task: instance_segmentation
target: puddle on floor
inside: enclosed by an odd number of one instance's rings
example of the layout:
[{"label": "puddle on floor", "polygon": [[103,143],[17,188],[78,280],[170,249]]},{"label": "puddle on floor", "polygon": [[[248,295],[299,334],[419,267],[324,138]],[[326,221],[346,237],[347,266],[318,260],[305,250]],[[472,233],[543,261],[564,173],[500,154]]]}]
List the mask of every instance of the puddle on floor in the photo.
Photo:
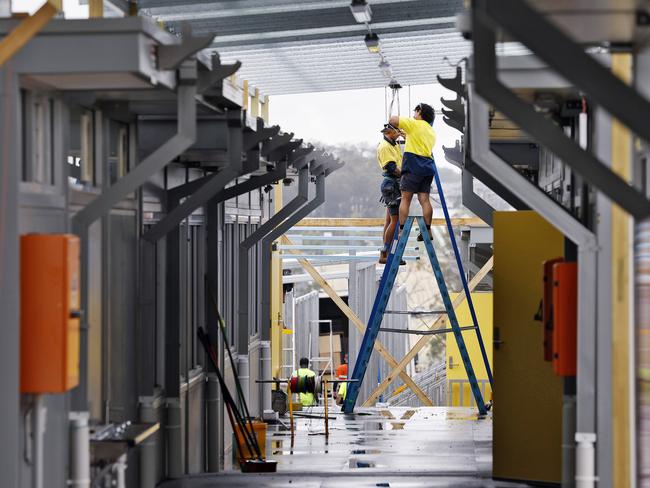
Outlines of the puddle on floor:
[{"label": "puddle on floor", "polygon": [[366,460],[358,460],[360,459],[351,458],[349,461],[349,468],[371,468],[376,466],[375,462],[374,461]]}]

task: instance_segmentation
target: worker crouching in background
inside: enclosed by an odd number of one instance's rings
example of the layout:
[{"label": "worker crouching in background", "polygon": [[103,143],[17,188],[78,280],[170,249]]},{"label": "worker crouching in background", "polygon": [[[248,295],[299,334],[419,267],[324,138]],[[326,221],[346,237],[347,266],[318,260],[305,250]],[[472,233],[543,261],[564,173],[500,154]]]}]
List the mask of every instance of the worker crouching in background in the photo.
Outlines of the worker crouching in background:
[{"label": "worker crouching in background", "polygon": [[[386,264],[392,238],[393,238],[398,219],[401,195],[400,188],[400,181],[402,162],[402,155],[400,147],[397,140],[400,135],[399,130],[389,124],[385,124],[381,131],[383,135],[383,140],[378,144],[377,151],[377,161],[382,171],[383,179],[380,187],[381,195],[380,201],[386,206],[386,218],[383,233],[383,240],[384,244],[380,253],[379,264]],[[401,265],[406,264],[402,260]]]},{"label": "worker crouching in background", "polygon": [[[314,377],[316,376],[315,372],[309,369],[309,358],[301,358],[299,363],[300,367],[298,370],[293,372],[292,377],[302,378],[303,377]],[[300,393],[299,395],[301,403],[303,407],[307,407],[314,406],[316,403],[315,395],[312,393]]]}]

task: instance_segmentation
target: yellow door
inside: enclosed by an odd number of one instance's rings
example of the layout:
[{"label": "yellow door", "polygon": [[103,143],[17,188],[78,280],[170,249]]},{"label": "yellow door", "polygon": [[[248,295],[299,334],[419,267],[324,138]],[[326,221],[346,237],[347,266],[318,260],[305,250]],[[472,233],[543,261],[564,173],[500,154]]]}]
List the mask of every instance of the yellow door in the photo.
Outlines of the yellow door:
[{"label": "yellow door", "polygon": [[546,482],[561,482],[562,383],[560,378],[554,375],[551,363],[543,360],[543,329],[541,323],[534,320],[543,294],[543,261],[563,255],[563,235],[533,211],[494,212],[494,351],[493,474],[494,478]]}]

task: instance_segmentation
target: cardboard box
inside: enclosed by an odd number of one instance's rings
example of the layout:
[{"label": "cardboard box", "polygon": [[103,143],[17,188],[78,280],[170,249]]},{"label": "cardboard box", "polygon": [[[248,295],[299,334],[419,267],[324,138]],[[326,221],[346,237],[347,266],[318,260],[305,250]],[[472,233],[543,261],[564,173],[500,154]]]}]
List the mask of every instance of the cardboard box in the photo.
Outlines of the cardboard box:
[{"label": "cardboard box", "polygon": [[[324,335],[319,335],[319,355],[323,357],[329,356],[330,341],[329,334]],[[332,347],[334,353],[339,353],[342,351],[341,342],[341,333],[337,334],[332,334]]]}]

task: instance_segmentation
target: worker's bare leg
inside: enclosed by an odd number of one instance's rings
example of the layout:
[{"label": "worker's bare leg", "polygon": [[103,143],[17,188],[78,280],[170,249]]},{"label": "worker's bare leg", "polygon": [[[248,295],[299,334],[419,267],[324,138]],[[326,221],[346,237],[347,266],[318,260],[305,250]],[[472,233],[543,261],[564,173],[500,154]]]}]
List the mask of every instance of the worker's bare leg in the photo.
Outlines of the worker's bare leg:
[{"label": "worker's bare leg", "polygon": [[423,217],[426,225],[430,226],[432,221],[432,217],[433,211],[432,206],[430,202],[429,193],[418,193],[417,196],[419,202],[422,208],[423,213]]},{"label": "worker's bare leg", "polygon": [[401,194],[401,200],[399,210],[399,219],[400,227],[404,225],[406,221],[409,214],[410,206],[412,200],[413,194],[412,192],[402,191]]},{"label": "worker's bare leg", "polygon": [[423,213],[423,217],[426,225],[429,232],[430,237],[432,237],[430,226],[431,226],[433,210],[430,201],[429,197],[429,193],[418,193],[417,196],[419,202],[422,208]]},{"label": "worker's bare leg", "polygon": [[398,215],[389,215],[389,221],[388,225],[384,234],[384,241],[386,250],[390,249],[391,242],[393,238],[398,219]]},{"label": "worker's bare leg", "polygon": [[[391,224],[391,219],[390,212],[388,207],[386,207],[386,216],[384,224],[383,235],[383,241],[385,245],[385,250],[388,246],[388,242],[389,244],[392,236],[393,235],[389,235],[389,228]],[[394,228],[393,226],[393,230],[394,232]]]}]

